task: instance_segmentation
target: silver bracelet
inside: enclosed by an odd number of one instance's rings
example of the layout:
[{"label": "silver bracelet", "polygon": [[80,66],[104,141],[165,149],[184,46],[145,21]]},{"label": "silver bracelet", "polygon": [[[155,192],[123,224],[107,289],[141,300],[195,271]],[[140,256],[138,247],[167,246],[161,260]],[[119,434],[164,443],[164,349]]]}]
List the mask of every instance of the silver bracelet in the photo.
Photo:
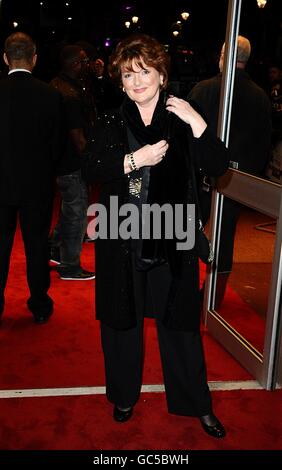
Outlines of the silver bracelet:
[{"label": "silver bracelet", "polygon": [[128,163],[131,170],[131,171],[138,170],[138,166],[137,168],[135,161],[134,160],[134,155],[133,157],[134,152],[130,152],[132,153],[126,154],[127,160],[128,158]]}]

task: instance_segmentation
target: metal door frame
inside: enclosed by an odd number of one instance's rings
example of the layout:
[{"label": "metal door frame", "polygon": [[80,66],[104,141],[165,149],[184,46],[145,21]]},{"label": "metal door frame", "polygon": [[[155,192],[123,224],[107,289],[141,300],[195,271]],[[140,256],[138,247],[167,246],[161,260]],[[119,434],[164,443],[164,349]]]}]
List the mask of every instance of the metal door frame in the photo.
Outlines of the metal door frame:
[{"label": "metal door frame", "polygon": [[[209,330],[218,341],[226,347],[236,358],[265,388],[270,389],[274,387],[275,380],[274,376],[277,365],[278,338],[281,334],[279,330],[279,321],[281,314],[282,247],[282,207],[281,186],[271,182],[234,170],[229,170],[219,183],[219,192],[215,190],[213,195],[211,224],[212,244],[216,257],[218,256],[218,249],[220,242],[220,231],[223,200],[225,195],[259,211],[278,218],[270,291],[268,302],[266,328],[263,355],[250,344],[214,311],[214,301],[217,275],[215,267],[217,263],[213,265],[207,275],[204,299],[204,311],[206,311],[206,323]],[[237,43],[241,11],[241,0],[229,0],[227,19],[227,25],[225,41],[225,55],[223,67],[222,82],[219,110],[218,135],[228,148],[232,107],[233,89],[236,63]]]}]

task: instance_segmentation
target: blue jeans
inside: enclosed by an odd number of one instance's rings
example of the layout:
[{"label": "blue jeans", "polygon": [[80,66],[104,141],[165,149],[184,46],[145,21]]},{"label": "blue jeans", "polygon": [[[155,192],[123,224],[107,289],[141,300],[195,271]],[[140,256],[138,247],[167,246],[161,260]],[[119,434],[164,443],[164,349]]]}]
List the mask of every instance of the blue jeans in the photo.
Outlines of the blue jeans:
[{"label": "blue jeans", "polygon": [[60,252],[61,264],[63,268],[69,268],[72,272],[80,269],[80,256],[82,248],[82,242],[86,231],[87,223],[88,193],[86,184],[81,177],[81,171],[78,170],[70,174],[57,177],[57,182],[59,190],[61,194],[61,207],[59,219],[51,237],[51,247],[60,247]]}]

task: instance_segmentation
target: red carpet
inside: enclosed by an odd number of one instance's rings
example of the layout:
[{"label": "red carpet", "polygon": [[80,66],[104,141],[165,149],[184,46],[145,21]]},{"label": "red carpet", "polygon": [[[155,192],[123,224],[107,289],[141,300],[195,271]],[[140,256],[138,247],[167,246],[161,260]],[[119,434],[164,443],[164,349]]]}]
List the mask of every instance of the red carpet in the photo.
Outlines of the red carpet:
[{"label": "red carpet", "polygon": [[[1,352],[1,362],[0,389],[66,387],[104,385],[103,361],[100,344],[99,329],[99,324],[94,318],[93,306],[94,298],[94,281],[61,281],[56,272],[52,270],[52,281],[51,294],[55,302],[55,312],[47,325],[35,325],[25,303],[28,296],[26,281],[22,241],[19,232],[17,232],[13,253],[8,284],[6,291],[6,304],[0,330]],[[238,380],[251,379],[250,375],[217,343],[205,332],[204,340],[209,376],[209,380]],[[148,320],[146,324],[146,348],[144,374],[144,384],[155,384],[163,382],[160,364],[158,345],[156,333],[153,320]],[[93,244],[84,244],[83,250],[82,263],[85,268],[92,269],[94,263]]]},{"label": "red carpet", "polygon": [[25,449],[36,450],[79,450],[107,450],[152,449],[165,450],[170,449],[179,450],[208,449],[212,450],[265,449],[281,449],[282,445],[281,423],[282,407],[282,390],[273,392],[257,391],[213,392],[215,411],[226,426],[227,434],[225,439],[217,440],[205,434],[196,418],[182,417],[167,414],[164,394],[143,394],[135,409],[132,419],[127,423],[120,424],[112,420],[112,408],[104,396],[95,396],[9,399],[1,400],[1,423],[0,448],[8,450]]},{"label": "red carpet", "polygon": [[[282,444],[281,429],[282,391],[271,392],[261,391],[233,391],[229,392],[213,392],[215,411],[226,426],[228,434],[225,440],[219,441],[209,437],[203,432],[197,419],[174,416],[167,413],[164,394],[142,394],[130,423],[119,425],[112,420],[112,407],[102,395],[65,397],[1,399],[0,449],[10,450],[21,449],[67,449],[138,449],[212,449],[216,450],[233,449],[280,449]],[[25,277],[24,260],[21,240],[17,232],[6,296],[6,306],[0,330],[1,352],[1,378],[0,389],[12,389],[69,387],[104,385],[103,364],[98,327],[93,314],[94,282],[61,281],[55,271],[52,272],[52,285],[51,294],[55,301],[55,313],[47,325],[35,325],[25,303],[28,295]],[[204,331],[203,336],[210,380],[247,380],[252,377]],[[162,383],[162,378],[156,334],[153,322],[149,319],[146,323],[146,346],[144,384]],[[93,244],[85,244],[83,250],[83,267],[91,269],[94,263]]]},{"label": "red carpet", "polygon": [[252,308],[252,307],[242,300],[238,294],[232,289],[227,287],[226,295],[219,311],[221,316],[249,342],[260,352],[263,353],[265,330],[265,320],[258,315]]}]

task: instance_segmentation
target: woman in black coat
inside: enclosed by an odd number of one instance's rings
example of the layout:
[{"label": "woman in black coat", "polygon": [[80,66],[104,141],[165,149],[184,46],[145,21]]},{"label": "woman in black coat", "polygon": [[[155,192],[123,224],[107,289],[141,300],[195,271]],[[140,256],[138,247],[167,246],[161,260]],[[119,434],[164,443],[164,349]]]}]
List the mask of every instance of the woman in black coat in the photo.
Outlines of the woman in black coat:
[{"label": "woman in black coat", "polygon": [[[131,418],[134,406],[139,398],[142,381],[143,335],[143,317],[148,314],[156,318],[168,409],[171,413],[198,417],[205,431],[212,436],[220,438],[225,436],[225,430],[212,411],[211,397],[207,383],[205,365],[200,334],[199,271],[197,249],[194,245],[195,223],[193,185],[191,181],[191,167],[217,177],[226,170],[228,163],[227,151],[221,141],[211,134],[204,120],[188,102],[173,96],[166,97],[164,90],[167,86],[169,59],[162,46],[154,39],[145,35],[135,35],[120,42],[110,61],[110,75],[121,82],[126,96],[120,110],[102,116],[98,121],[92,159],[83,172],[89,182],[97,181],[101,183],[100,205],[93,208],[93,213],[98,209],[98,216],[93,222],[96,232],[96,314],[101,323],[101,335],[105,361],[107,397],[114,405],[114,420],[123,422]],[[158,223],[144,234],[143,230],[148,222],[143,211],[144,205],[166,208],[168,215],[164,224]],[[179,235],[179,225],[182,221],[189,231],[186,245]],[[167,234],[167,224],[175,222],[173,233]],[[183,221],[176,213],[176,207],[183,209]],[[131,225],[126,218],[126,209],[131,213]]]}]

